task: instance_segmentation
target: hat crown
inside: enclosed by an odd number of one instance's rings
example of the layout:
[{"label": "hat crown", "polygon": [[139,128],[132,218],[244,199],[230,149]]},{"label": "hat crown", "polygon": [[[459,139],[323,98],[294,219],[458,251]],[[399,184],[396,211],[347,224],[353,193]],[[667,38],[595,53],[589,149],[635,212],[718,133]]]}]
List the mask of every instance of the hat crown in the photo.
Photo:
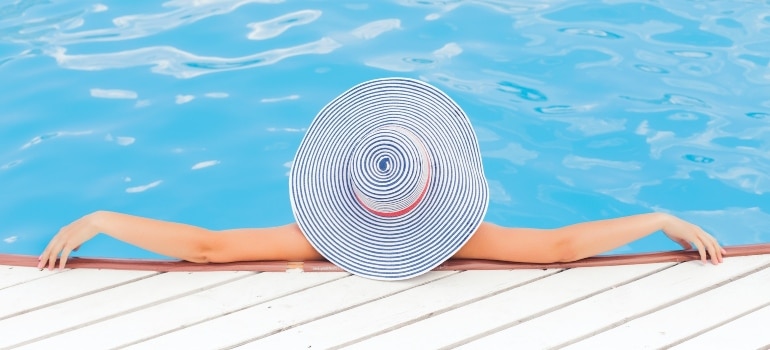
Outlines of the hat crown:
[{"label": "hat crown", "polygon": [[351,189],[359,204],[370,213],[383,217],[395,217],[407,214],[419,205],[427,192],[431,171],[431,163],[430,156],[420,136],[415,132],[401,125],[383,125],[360,139],[351,155],[349,166]]}]

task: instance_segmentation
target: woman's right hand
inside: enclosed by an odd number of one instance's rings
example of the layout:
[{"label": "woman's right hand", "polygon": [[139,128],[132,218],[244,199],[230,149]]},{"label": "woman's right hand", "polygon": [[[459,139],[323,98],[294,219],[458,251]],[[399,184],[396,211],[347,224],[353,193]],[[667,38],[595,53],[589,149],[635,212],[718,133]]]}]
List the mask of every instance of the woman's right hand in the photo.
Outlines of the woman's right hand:
[{"label": "woman's right hand", "polygon": [[709,256],[714,265],[723,262],[723,255],[727,253],[720,245],[714,237],[698,226],[672,215],[666,214],[662,231],[671,239],[687,250],[692,249],[694,244],[698,251],[701,259],[705,264]]},{"label": "woman's right hand", "polygon": [[49,270],[54,269],[57,258],[60,260],[59,266],[60,270],[64,268],[71,252],[78,249],[82,244],[92,238],[100,232],[96,226],[101,212],[94,212],[83,217],[62,228],[49,242],[44,251],[39,258],[38,268],[42,269],[48,266]]}]

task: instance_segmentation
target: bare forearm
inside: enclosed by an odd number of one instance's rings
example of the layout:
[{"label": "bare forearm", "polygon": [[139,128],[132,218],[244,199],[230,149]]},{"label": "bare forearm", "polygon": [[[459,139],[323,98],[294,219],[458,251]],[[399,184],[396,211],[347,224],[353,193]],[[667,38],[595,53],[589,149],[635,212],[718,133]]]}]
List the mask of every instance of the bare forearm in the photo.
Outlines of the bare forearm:
[{"label": "bare forearm", "polygon": [[597,221],[585,222],[558,228],[547,234],[553,234],[567,241],[571,256],[566,260],[577,260],[603,253],[664,229],[669,216],[661,213],[649,213]]},{"label": "bare forearm", "polygon": [[657,231],[663,229],[667,216],[664,214],[652,213],[599,221],[585,222],[554,229],[509,228],[487,223],[483,223],[469,241],[455,254],[455,258],[485,259],[517,262],[538,263],[569,262],[596,255],[616,248]]},{"label": "bare forearm", "polygon": [[159,254],[195,262],[203,262],[206,258],[201,254],[207,250],[206,246],[212,240],[214,233],[209,230],[190,225],[163,221],[119,213],[102,211],[94,213],[93,224],[97,231],[117,239]]}]

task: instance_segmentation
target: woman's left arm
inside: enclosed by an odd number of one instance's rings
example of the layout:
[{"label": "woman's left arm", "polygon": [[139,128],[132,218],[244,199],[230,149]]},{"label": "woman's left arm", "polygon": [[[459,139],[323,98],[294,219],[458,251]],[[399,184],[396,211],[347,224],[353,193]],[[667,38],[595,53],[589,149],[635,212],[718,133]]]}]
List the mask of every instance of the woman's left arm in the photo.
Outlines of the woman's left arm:
[{"label": "woman's left arm", "polygon": [[454,258],[484,259],[534,263],[570,262],[603,253],[662,230],[668,237],[686,249],[696,248],[703,262],[710,258],[715,265],[721,262],[725,251],[713,237],[698,226],[668,214],[660,213],[648,213],[604,220],[590,221],[552,229],[508,228],[487,223],[483,223],[467,243],[455,254]]}]

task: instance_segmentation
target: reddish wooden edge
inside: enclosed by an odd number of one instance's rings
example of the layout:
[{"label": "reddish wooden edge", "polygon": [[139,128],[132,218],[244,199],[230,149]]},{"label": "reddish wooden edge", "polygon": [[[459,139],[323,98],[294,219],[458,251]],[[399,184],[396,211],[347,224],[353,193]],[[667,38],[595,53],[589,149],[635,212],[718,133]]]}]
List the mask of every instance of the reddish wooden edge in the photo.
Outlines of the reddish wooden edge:
[{"label": "reddish wooden edge", "polygon": [[[342,271],[338,266],[326,261],[289,262],[285,261],[268,261],[200,264],[183,261],[126,259],[73,258],[67,264],[67,268],[83,268],[156,271],[160,272],[183,271],[191,272],[200,271],[244,271],[267,272],[283,272],[291,270],[301,270],[307,272]],[[499,261],[460,259],[447,261],[433,270],[497,270],[567,268],[618,265],[643,264],[665,262],[681,262],[700,259],[697,251],[670,251],[664,252],[617,255],[611,255],[587,258],[575,262],[543,264],[515,263]],[[726,258],[740,256],[770,254],[770,243],[726,247]],[[37,257],[20,255],[0,254],[0,265],[31,267],[36,267],[38,263]]]}]

